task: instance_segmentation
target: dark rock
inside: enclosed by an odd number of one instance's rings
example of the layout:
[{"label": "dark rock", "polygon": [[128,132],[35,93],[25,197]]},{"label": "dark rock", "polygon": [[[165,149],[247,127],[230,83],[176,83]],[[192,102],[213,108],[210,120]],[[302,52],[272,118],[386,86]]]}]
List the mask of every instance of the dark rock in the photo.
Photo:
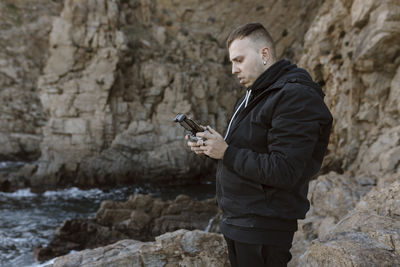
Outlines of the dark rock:
[{"label": "dark rock", "polygon": [[194,200],[187,196],[183,195],[177,196],[175,200],[166,201],[146,195],[139,194],[131,196],[127,202],[103,201],[100,208],[97,213],[95,218],[89,219],[74,219],[66,221],[57,231],[53,239],[47,247],[37,247],[35,255],[39,261],[47,260],[58,256],[67,254],[70,250],[80,250],[98,247],[110,244],[123,239],[133,239],[143,241],[154,241],[155,237],[162,234],[180,229],[195,230],[194,229],[206,230],[212,232],[218,232],[217,224],[220,212],[216,205],[215,199],[209,199],[200,201]]}]

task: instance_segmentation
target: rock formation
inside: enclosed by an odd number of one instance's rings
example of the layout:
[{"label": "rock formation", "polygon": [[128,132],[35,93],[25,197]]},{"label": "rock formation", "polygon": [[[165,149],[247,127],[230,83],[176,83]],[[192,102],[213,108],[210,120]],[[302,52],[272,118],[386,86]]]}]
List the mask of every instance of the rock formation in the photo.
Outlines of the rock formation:
[{"label": "rock formation", "polygon": [[0,160],[28,160],[37,159],[40,154],[39,146],[43,136],[42,127],[47,121],[40,102],[37,81],[47,60],[48,52],[48,38],[54,16],[58,16],[63,5],[55,1],[41,0],[34,0],[27,3],[22,0],[1,0],[0,5],[0,123]]},{"label": "rock formation", "polygon": [[[224,40],[231,29],[247,20],[247,13],[239,12],[245,9],[257,20],[268,26],[277,43],[278,55],[298,60],[324,88],[327,95],[326,101],[336,118],[328,158],[324,166],[324,172],[334,170],[340,173],[350,170],[354,172],[361,170],[374,181],[382,173],[396,169],[399,161],[398,141],[399,101],[399,52],[398,7],[394,0],[376,1],[327,1],[322,4],[317,1],[279,1],[273,6],[254,0],[246,4],[240,3],[181,1],[65,1],[63,6],[52,1],[37,0],[31,6],[33,12],[28,12],[22,1],[5,1],[1,3],[2,46],[1,85],[4,104],[0,113],[2,158],[14,158],[20,155],[41,155],[37,172],[32,184],[66,185],[72,183],[83,186],[146,180],[196,177],[211,163],[194,157],[185,149],[182,130],[170,121],[177,112],[186,112],[204,124],[208,124],[223,132],[234,104],[241,92],[230,76]],[[51,17],[63,7],[60,17]]]},{"label": "rock formation", "polygon": [[192,230],[196,229],[205,230],[208,232],[217,232],[220,212],[217,207],[215,199],[211,199],[199,201],[193,200],[189,197],[184,195],[177,196],[174,200],[164,201],[158,198],[154,199],[149,195],[143,195],[140,194],[131,196],[126,202],[103,201],[94,219],[74,219],[66,221],[57,231],[52,241],[44,248],[40,247],[36,249],[35,253],[37,259],[41,261],[50,259],[58,256],[67,254],[72,250],[78,251],[88,248],[94,248],[111,244],[122,239],[132,239],[142,241],[153,241],[155,237],[168,232],[172,232],[179,229],[183,229]]},{"label": "rock formation", "polygon": [[[236,100],[242,95],[238,86],[230,75],[230,64],[227,59],[225,39],[231,28],[247,20],[247,13],[243,13],[244,4],[225,1],[212,2],[186,1],[82,1],[68,0],[64,2],[64,7],[60,16],[54,20],[49,39],[49,57],[38,82],[38,92],[47,118],[40,150],[41,154],[35,178],[28,180],[32,187],[77,185],[81,187],[144,181],[164,181],[171,183],[196,178],[212,169],[213,162],[197,158],[187,150],[183,137],[184,131],[171,121],[178,112],[187,113],[201,123],[210,125],[223,133]],[[254,14],[253,18],[273,26],[271,30],[279,45],[278,54],[293,57],[302,49],[302,37],[318,8],[318,1],[293,1],[289,6],[284,0],[273,6],[265,5],[264,1],[258,0],[246,5]],[[264,16],[269,13],[274,13],[276,17]],[[293,13],[288,17],[283,16],[287,12]]]},{"label": "rock formation", "polygon": [[320,8],[319,13],[307,32],[304,44],[304,50],[299,64],[310,70],[314,78],[326,88],[326,101],[329,105],[335,119],[330,146],[332,165],[337,167],[336,171],[344,171],[361,172],[376,180],[382,173],[393,172],[400,162],[399,143],[400,100],[399,95],[400,85],[400,59],[399,54],[400,48],[399,9],[398,2],[389,0],[367,2],[359,0],[354,1],[328,1]]},{"label": "rock formation", "polygon": [[[205,172],[212,171],[214,163],[194,156],[185,146],[183,130],[171,122],[176,113],[184,112],[204,124],[209,124],[220,132],[224,131],[234,104],[242,92],[231,76],[224,40],[231,29],[250,20],[266,24],[277,43],[278,56],[292,59],[308,70],[325,91],[325,99],[335,118],[328,153],[320,176],[311,182],[309,196],[313,205],[305,220],[301,221],[292,250],[294,257],[290,266],[313,266],[327,264],[342,266],[360,266],[367,260],[375,264],[398,265],[398,227],[396,211],[392,206],[395,198],[379,198],[376,193],[390,195],[389,189],[398,187],[400,160],[400,7],[396,0],[263,1],[259,0],[241,1],[113,0],[66,0],[61,4],[54,1],[36,0],[30,2],[3,0],[0,4],[1,51],[0,56],[0,159],[39,159],[17,173],[0,177],[1,190],[11,190],[29,185],[38,188],[74,185],[87,187],[144,181],[172,183],[181,183],[201,177]],[[354,249],[354,255],[347,254]]]},{"label": "rock formation", "polygon": [[[389,181],[399,180],[400,148],[399,98],[400,48],[400,19],[400,9],[396,1],[354,1],[328,1],[323,4],[305,36],[304,53],[300,60],[300,64],[310,71],[315,79],[326,88],[326,98],[335,119],[329,148],[330,152],[325,161],[325,167],[334,171],[311,182],[309,198],[313,205],[305,220],[300,223],[300,230],[296,234],[293,249],[295,256],[290,266],[361,266],[368,261],[380,266],[395,266],[398,262],[398,254],[382,251],[380,245],[369,243],[362,236],[374,235],[380,238],[386,238],[381,236],[382,224],[393,230],[398,228],[393,220],[385,218],[374,219],[377,222],[383,220],[381,226],[360,228],[356,233],[350,224],[341,222],[341,220],[353,220],[362,223],[363,219],[368,219],[369,213],[358,213],[357,209],[352,211],[364,196],[377,184],[383,187],[391,187]],[[302,256],[303,261],[299,263],[297,259],[310,244],[310,241],[317,238],[323,243],[315,241],[308,252]],[[376,202],[383,207],[390,204],[389,200],[383,198]],[[331,230],[340,226],[340,230],[332,237]],[[371,245],[363,246],[359,244],[362,239]],[[354,249],[354,254],[340,253]],[[366,257],[366,252],[360,253],[364,248],[372,257]],[[373,256],[382,254],[382,258]],[[368,205],[374,205],[371,201]]]},{"label": "rock formation", "polygon": [[225,267],[229,266],[227,255],[227,250],[225,241],[222,235],[195,230],[196,231],[178,230],[171,233],[167,233],[157,237],[154,242],[143,242],[132,240],[124,240],[105,247],[80,252],[64,256],[56,259],[53,264],[47,265],[47,267],[59,267],[76,266],[87,267],[92,266],[101,267],[116,266],[124,267],[128,266],[137,267],[181,266],[194,267],[200,266],[203,267]]},{"label": "rock formation", "polygon": [[334,227],[330,228],[327,234],[312,242],[310,246],[300,260],[300,266],[391,266],[400,266],[400,210],[399,206],[400,200],[400,172],[397,176],[391,177],[386,177],[379,181],[378,186],[365,195],[357,205],[355,209],[337,223]]}]

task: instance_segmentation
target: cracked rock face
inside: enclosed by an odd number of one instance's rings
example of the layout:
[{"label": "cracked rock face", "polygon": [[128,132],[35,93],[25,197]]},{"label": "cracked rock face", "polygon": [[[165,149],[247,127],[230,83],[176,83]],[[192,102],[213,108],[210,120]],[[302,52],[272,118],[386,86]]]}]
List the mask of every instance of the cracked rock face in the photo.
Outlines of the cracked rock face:
[{"label": "cracked rock face", "polygon": [[221,234],[209,233],[197,230],[193,231],[183,230],[179,230],[158,236],[154,242],[143,242],[132,240],[123,240],[108,246],[91,250],[87,250],[57,258],[53,264],[48,265],[48,267],[87,266],[95,266],[99,267],[114,266],[135,266],[139,267],[178,266],[185,266],[192,267],[199,266],[222,267],[229,266],[225,241]]},{"label": "cracked rock face", "polygon": [[[213,57],[204,58],[206,48],[197,44],[189,45],[193,38],[184,33],[173,37],[160,26],[154,33],[151,27],[146,25],[146,18],[137,18],[138,14],[155,8],[144,3],[138,7],[107,0],[95,2],[67,1],[60,17],[55,21],[50,37],[50,56],[39,83],[41,101],[50,118],[44,129],[44,139],[41,146],[42,154],[34,185],[39,184],[49,176],[57,175],[56,181],[50,179],[49,184],[73,183],[82,186],[89,186],[144,181],[170,180],[197,177],[210,162],[196,159],[194,155],[188,153],[183,137],[183,129],[172,122],[177,113],[187,113],[204,123],[209,123],[218,128],[223,128],[229,111],[227,107],[233,106],[236,98],[235,88],[224,70],[224,52],[214,40],[205,40],[213,51]],[[197,57],[202,58],[201,62],[185,57],[185,53],[193,55],[189,49],[198,49]],[[231,88],[223,93],[221,87]],[[225,107],[218,102],[226,102]],[[170,44],[171,50],[165,51]]]},{"label": "cracked rock face", "polygon": [[388,0],[382,1],[329,1],[325,2],[305,35],[304,50],[299,64],[311,71],[312,76],[326,88],[326,100],[335,119],[329,149],[332,153],[327,157],[332,166],[336,166],[336,171],[341,172],[349,170],[377,177],[389,172],[393,173],[400,159],[398,155],[400,111],[399,107],[400,49],[399,9],[397,1]]},{"label": "cracked rock face", "polygon": [[201,123],[211,125],[223,134],[235,103],[243,91],[232,78],[224,41],[231,29],[248,21],[248,15],[266,25],[277,42],[278,56],[291,58],[307,69],[324,88],[327,103],[335,119],[328,156],[323,167],[323,172],[361,172],[375,180],[384,173],[396,171],[400,162],[398,130],[399,112],[399,52],[398,5],[392,0],[363,2],[359,1],[278,1],[273,5],[257,0],[244,3],[181,1],[64,1],[62,5],[51,1],[37,0],[28,7],[22,2],[4,0],[1,5],[2,49],[0,57],[1,96],[0,129],[1,158],[40,157],[35,179],[29,182],[33,186],[39,185],[58,186],[71,185],[92,186],[142,181],[182,181],[202,175],[213,164],[196,157],[187,150],[183,139],[184,131],[171,121],[178,112],[186,113]]},{"label": "cracked rock face", "polygon": [[[59,17],[54,20],[49,39],[49,57],[38,82],[39,98],[48,117],[44,130],[38,169],[34,178],[30,182],[33,187],[44,186],[52,187],[72,184],[80,186],[94,186],[141,182],[183,183],[213,170],[213,162],[197,157],[186,148],[183,128],[172,122],[177,113],[186,113],[203,125],[210,125],[223,134],[235,103],[243,93],[231,75],[224,41],[233,26],[245,22],[247,15],[241,12],[243,6],[238,3],[183,1],[79,1],[69,0],[64,2],[64,8]],[[270,31],[279,38],[279,54],[294,57],[296,51],[301,51],[302,39],[296,40],[297,36],[305,32],[312,18],[307,17],[302,25],[293,26],[295,21],[306,14],[315,14],[317,5],[303,5],[297,1],[288,6],[282,1],[272,7],[258,0],[245,7],[254,11],[254,18],[262,21],[266,13],[272,12],[283,15],[283,7],[302,11],[287,19],[274,19],[269,17],[265,22],[274,25]],[[227,9],[222,20],[220,9]],[[197,4],[202,7],[193,9]]]},{"label": "cracked rock face", "polygon": [[43,135],[41,127],[46,123],[46,117],[40,102],[37,81],[46,62],[48,55],[48,38],[54,16],[58,16],[63,5],[55,1],[35,0],[29,2],[18,0],[2,0],[0,4],[0,117],[0,160],[31,160],[40,157],[40,145]]},{"label": "cracked rock face", "polygon": [[[399,6],[396,0],[368,1],[357,0],[301,1],[199,1],[151,0],[113,1],[109,0],[89,1],[66,0],[61,4],[54,1],[37,0],[29,2],[4,0],[0,4],[1,47],[0,58],[0,159],[16,159],[26,154],[29,159],[39,159],[37,166],[29,166],[13,176],[1,176],[0,183],[10,190],[23,186],[48,187],[73,185],[96,186],[144,181],[178,183],[199,177],[212,168],[213,163],[195,157],[185,146],[183,130],[171,121],[178,112],[186,113],[201,123],[210,125],[222,133],[225,129],[235,103],[243,92],[231,76],[224,40],[235,26],[248,22],[249,17],[266,25],[277,42],[278,55],[292,59],[310,72],[315,80],[322,85],[326,96],[325,100],[335,118],[328,154],[323,166],[323,175],[310,184],[310,199],[313,205],[305,220],[301,222],[294,244],[292,266],[297,266],[300,254],[302,264],[313,266],[323,263],[324,257],[341,266],[357,266],[366,258],[378,265],[378,255],[382,255],[382,262],[390,264],[390,258],[399,254],[386,240],[399,238],[383,229],[398,230],[392,214],[396,212],[397,198],[380,198],[378,192],[390,196],[388,191],[399,178],[400,154],[400,56]],[[137,221],[131,227],[141,228],[149,219],[139,211],[132,215]],[[363,223],[369,220],[377,223],[376,229]],[[378,211],[373,217],[361,207]],[[352,249],[357,252],[353,259],[346,252]],[[367,249],[372,258],[366,257],[362,249]],[[374,197],[375,201],[365,201],[366,196]],[[360,226],[354,229],[346,220]],[[393,258],[392,265],[398,264],[398,258]],[[317,237],[308,252],[303,253]]]},{"label": "cracked rock face", "polygon": [[[304,50],[299,63],[310,71],[315,80],[324,85],[326,96],[325,100],[330,107],[334,118],[334,124],[329,147],[330,152],[325,159],[325,168],[332,171],[311,182],[309,196],[312,206],[305,220],[300,221],[299,230],[296,234],[292,250],[294,257],[289,266],[375,266],[398,266],[399,254],[393,252],[393,248],[386,247],[371,237],[387,240],[388,235],[383,232],[386,226],[392,231],[398,231],[398,224],[391,218],[387,218],[388,214],[381,214],[373,219],[377,222],[377,227],[354,229],[348,224],[343,224],[343,220],[362,222],[371,219],[368,213],[376,207],[393,207],[393,199],[383,197],[367,203],[364,200],[370,190],[388,190],[399,177],[399,132],[399,110],[398,101],[400,61],[399,55],[400,47],[398,41],[400,37],[399,18],[400,10],[396,1],[356,1],[327,1],[321,6],[317,15],[305,35]],[[366,213],[359,213],[357,207],[365,205]]]},{"label": "cracked rock face", "polygon": [[400,184],[398,180],[400,176],[396,176],[397,181],[391,183],[386,187],[378,186],[363,197],[354,210],[332,227],[327,235],[312,242],[311,245],[301,257],[299,261],[301,266],[400,266],[400,226],[399,219],[400,213],[399,209],[400,197]]},{"label": "cracked rock face", "polygon": [[400,161],[398,134],[399,108],[399,50],[398,9],[395,1],[325,1],[278,1],[272,5],[260,0],[254,0],[245,3],[221,1],[76,1],[70,0],[58,4],[53,1],[36,0],[29,8],[20,1],[5,1],[1,5],[2,43],[6,49],[0,54],[0,75],[1,95],[0,129],[1,158],[39,157],[36,178],[28,182],[32,185],[63,186],[67,185],[90,186],[148,181],[183,181],[201,176],[213,163],[198,158],[188,151],[183,140],[184,130],[171,122],[177,113],[186,113],[201,123],[210,125],[223,134],[235,103],[243,91],[231,76],[224,42],[227,35],[234,27],[248,21],[248,15],[266,25],[277,42],[278,56],[292,59],[311,72],[316,81],[323,85],[327,103],[335,118],[329,153],[323,167],[323,172],[361,172],[375,180],[382,174],[395,171]]}]

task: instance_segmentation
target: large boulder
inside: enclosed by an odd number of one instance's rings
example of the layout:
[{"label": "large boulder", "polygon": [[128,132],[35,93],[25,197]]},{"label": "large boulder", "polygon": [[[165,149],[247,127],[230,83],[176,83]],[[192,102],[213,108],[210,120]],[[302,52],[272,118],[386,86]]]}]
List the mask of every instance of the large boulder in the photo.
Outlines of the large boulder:
[{"label": "large boulder", "polygon": [[153,198],[149,195],[138,194],[132,196],[125,202],[103,201],[100,208],[97,212],[95,218],[83,219],[73,219],[65,221],[63,225],[59,228],[51,242],[45,247],[38,247],[35,252],[37,259],[41,261],[50,259],[58,256],[67,254],[72,250],[76,251],[108,245],[122,239],[133,239],[141,241],[153,241],[155,237],[162,234],[180,229],[184,229],[191,230],[198,229],[210,232],[217,232],[220,215],[220,210],[217,208],[215,199],[209,199],[200,201],[194,200],[185,195],[179,195],[173,200],[163,201],[158,198]]},{"label": "large boulder", "polygon": [[333,172],[319,176],[318,178],[310,182],[308,198],[311,203],[311,207],[305,219],[299,221],[298,226],[299,230],[295,233],[292,250],[293,258],[289,265],[294,267],[299,265],[298,259],[307,249],[311,244],[312,241],[318,238],[322,239],[326,237],[339,221],[345,217],[350,212],[354,209],[364,195],[368,193],[375,184],[375,181],[363,176],[353,176],[348,173],[340,174]]},{"label": "large boulder", "polygon": [[400,201],[400,190],[399,173],[393,177],[396,181],[391,183],[381,182],[385,186],[379,185],[363,197],[354,210],[346,216],[335,226],[331,228],[328,234],[313,241],[311,245],[299,260],[301,266],[396,266],[400,266],[400,223],[398,219],[400,215],[399,205]]},{"label": "large boulder", "polygon": [[301,266],[339,266],[343,267],[348,266],[400,266],[400,255],[398,247],[400,244],[400,224],[398,220],[365,212],[354,212],[341,221],[334,227],[329,236],[324,239],[313,241],[304,255],[299,260]]},{"label": "large boulder", "polygon": [[118,267],[148,267],[171,266],[204,267],[225,267],[229,266],[226,243],[222,235],[197,230],[193,231],[181,230],[157,236],[154,242],[143,242],[132,240],[123,240],[108,246],[91,250],[87,250],[71,254],[55,259],[53,263],[45,267],[65,267],[69,266],[94,267],[107,267],[111,266]]}]

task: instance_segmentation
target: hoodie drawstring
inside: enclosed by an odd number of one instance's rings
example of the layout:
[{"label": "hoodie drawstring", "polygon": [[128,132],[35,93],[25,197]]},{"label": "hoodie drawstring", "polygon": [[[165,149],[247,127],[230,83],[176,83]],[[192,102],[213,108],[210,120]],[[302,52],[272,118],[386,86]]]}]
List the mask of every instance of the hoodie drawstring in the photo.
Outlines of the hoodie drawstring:
[{"label": "hoodie drawstring", "polygon": [[246,95],[244,99],[239,106],[232,117],[228,126],[228,128],[226,134],[224,138],[225,141],[227,137],[228,136],[231,125],[237,113],[240,109],[244,102],[246,108],[251,94],[252,90],[248,90],[250,91],[246,91]]},{"label": "hoodie drawstring", "polygon": [[247,92],[246,95],[246,100],[245,107],[247,107],[248,101],[249,101],[252,90],[249,90],[247,95]]}]

